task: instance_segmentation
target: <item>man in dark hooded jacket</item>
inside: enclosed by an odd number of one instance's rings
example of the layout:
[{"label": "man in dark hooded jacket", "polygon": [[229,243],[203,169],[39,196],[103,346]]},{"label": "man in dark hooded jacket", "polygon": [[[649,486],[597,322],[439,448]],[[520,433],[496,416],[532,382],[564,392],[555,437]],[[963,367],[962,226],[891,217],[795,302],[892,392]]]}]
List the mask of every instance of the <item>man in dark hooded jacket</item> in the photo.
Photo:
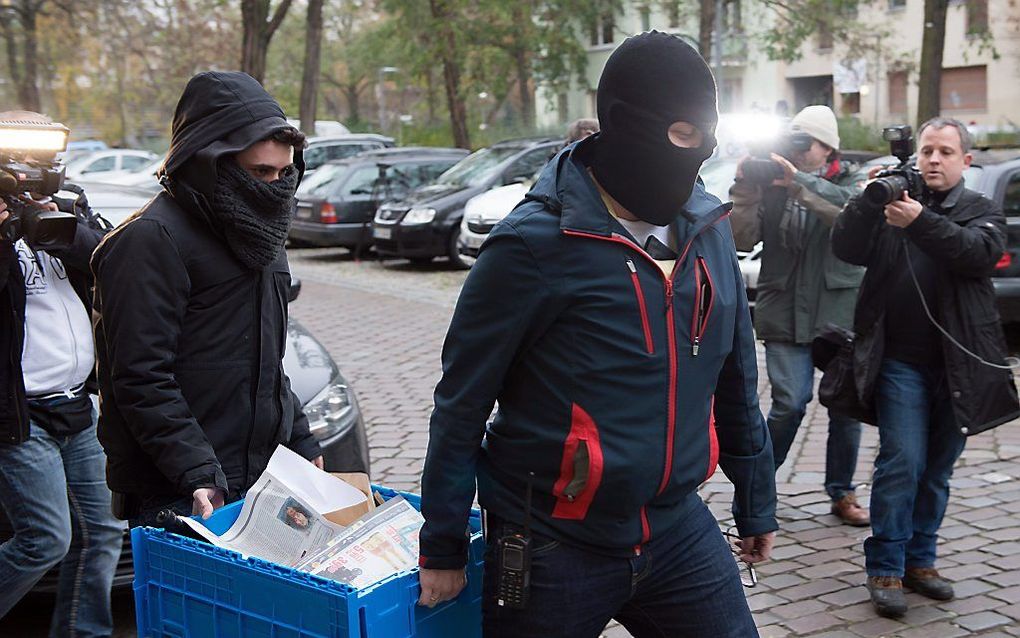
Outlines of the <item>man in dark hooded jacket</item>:
[{"label": "man in dark hooded jacket", "polygon": [[[733,510],[743,560],[752,562],[768,558],[776,525],[774,470],[769,434],[758,405],[754,339],[725,206],[705,191],[697,173],[715,145],[716,91],[711,71],[695,50],[678,37],[651,31],[626,40],[609,58],[598,87],[599,133],[564,149],[546,167],[525,201],[491,232],[465,284],[444,345],[443,376],[437,388],[422,485],[421,604],[432,606],[456,596],[464,585],[467,522],[477,480],[479,502],[488,514],[482,619],[486,638],[596,638],[614,617],[636,637],[743,638],[757,635],[740,583],[737,566],[715,520],[696,492],[720,464],[734,484]],[[529,561],[510,546],[530,542],[530,571],[526,586],[513,578]],[[499,412],[487,427],[490,410],[498,399]]]},{"label": "man in dark hooded jacket", "polygon": [[288,124],[278,103],[250,76],[237,72],[205,72],[191,78],[178,104],[173,122],[171,146],[160,173],[163,191],[99,245],[91,264],[96,277],[94,314],[101,406],[99,436],[109,459],[107,474],[118,514],[136,524],[150,524],[159,510],[169,506],[180,513],[210,515],[214,508],[242,496],[261,474],[278,444],[283,444],[322,467],[321,452],[281,365],[285,343],[290,275],[284,245],[290,222],[294,193],[303,170],[303,135]]}]

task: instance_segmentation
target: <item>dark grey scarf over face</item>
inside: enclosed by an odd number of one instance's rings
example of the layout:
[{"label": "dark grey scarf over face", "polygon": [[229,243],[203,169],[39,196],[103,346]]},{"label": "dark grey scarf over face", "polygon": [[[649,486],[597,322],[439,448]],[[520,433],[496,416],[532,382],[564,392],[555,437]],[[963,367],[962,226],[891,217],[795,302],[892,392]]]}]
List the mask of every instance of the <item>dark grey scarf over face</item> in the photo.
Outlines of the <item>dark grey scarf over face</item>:
[{"label": "dark grey scarf over face", "polygon": [[264,268],[275,260],[286,240],[290,226],[294,202],[294,195],[298,181],[298,170],[292,165],[283,170],[279,179],[271,182],[265,182],[252,177],[231,158],[225,158],[218,163],[217,170],[218,177],[212,204],[213,213],[231,249],[239,260],[249,268],[257,270]]}]

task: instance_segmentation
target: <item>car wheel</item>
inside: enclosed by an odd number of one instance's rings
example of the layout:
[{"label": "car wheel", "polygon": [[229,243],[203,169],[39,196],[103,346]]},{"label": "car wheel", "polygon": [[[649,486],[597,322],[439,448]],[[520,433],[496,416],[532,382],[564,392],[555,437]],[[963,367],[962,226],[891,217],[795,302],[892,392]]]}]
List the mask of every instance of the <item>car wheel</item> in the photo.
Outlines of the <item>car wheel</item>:
[{"label": "car wheel", "polygon": [[450,235],[448,243],[448,257],[453,266],[458,269],[466,269],[470,268],[470,264],[463,259],[458,249],[458,245],[460,234],[460,226],[458,222],[453,229]]}]

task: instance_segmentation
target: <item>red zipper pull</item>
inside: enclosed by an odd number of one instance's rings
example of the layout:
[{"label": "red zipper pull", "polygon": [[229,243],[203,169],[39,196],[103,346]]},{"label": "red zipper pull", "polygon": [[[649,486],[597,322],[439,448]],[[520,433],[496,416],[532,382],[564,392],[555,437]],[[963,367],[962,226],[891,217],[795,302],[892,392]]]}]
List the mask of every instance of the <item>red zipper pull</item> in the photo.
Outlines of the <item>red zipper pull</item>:
[{"label": "red zipper pull", "polygon": [[672,280],[667,278],[665,281],[666,286],[665,305],[665,309],[667,313],[668,313],[672,305],[673,295],[673,284]]}]

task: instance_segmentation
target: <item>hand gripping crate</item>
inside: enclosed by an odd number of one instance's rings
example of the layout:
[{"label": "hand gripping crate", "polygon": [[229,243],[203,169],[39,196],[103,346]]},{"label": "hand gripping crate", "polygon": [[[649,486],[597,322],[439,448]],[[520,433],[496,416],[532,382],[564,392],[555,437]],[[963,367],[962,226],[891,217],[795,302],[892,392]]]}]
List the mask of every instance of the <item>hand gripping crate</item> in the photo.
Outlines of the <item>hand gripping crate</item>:
[{"label": "hand gripping crate", "polygon": [[[152,528],[135,528],[130,532],[134,554],[136,619],[139,638],[480,638],[483,547],[478,511],[473,511],[470,520],[472,533],[466,587],[458,598],[430,609],[416,604],[420,592],[417,568],[394,575],[362,590],[254,558],[244,559],[234,552]],[[205,524],[216,533],[224,533],[239,515],[240,502],[219,509]],[[420,498],[414,494],[399,493],[413,505],[420,508]],[[399,492],[375,487],[388,499]]]}]

